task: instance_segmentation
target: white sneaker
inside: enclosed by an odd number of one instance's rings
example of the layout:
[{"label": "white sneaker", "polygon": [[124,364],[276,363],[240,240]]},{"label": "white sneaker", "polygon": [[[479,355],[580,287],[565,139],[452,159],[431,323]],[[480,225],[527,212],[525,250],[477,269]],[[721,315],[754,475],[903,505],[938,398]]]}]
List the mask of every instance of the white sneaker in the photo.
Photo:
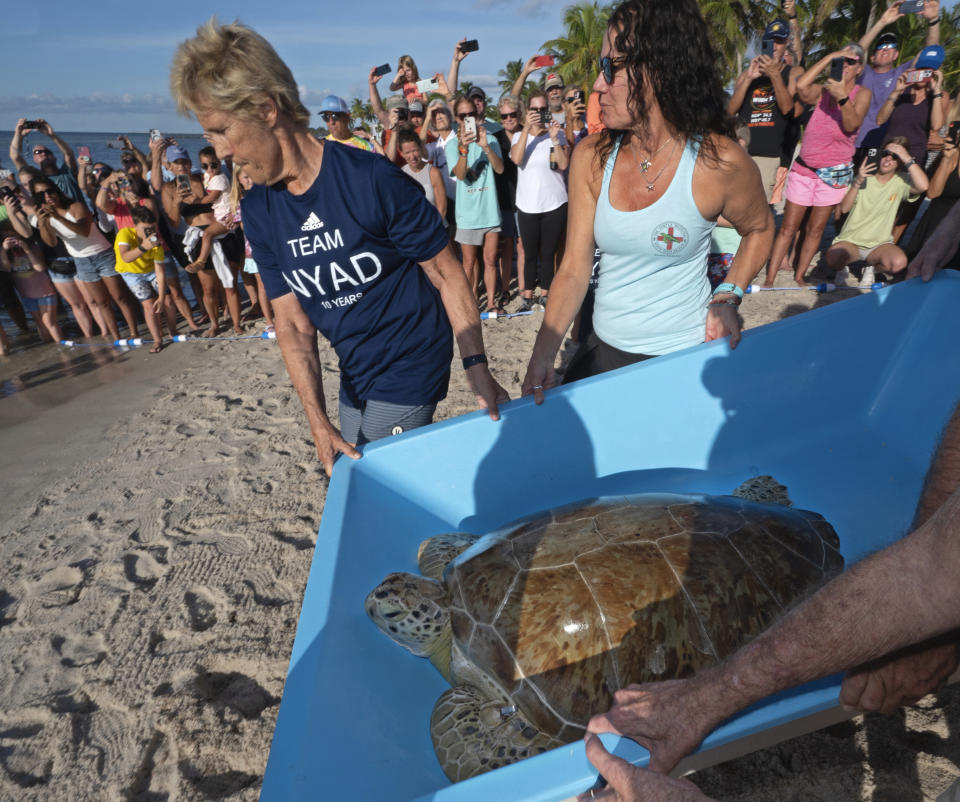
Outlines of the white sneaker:
[{"label": "white sneaker", "polygon": [[845,266],[837,272],[831,283],[838,287],[846,287],[851,278],[850,268]]},{"label": "white sneaker", "polygon": [[860,281],[860,287],[871,287],[876,282],[874,265],[867,265],[864,269]]}]

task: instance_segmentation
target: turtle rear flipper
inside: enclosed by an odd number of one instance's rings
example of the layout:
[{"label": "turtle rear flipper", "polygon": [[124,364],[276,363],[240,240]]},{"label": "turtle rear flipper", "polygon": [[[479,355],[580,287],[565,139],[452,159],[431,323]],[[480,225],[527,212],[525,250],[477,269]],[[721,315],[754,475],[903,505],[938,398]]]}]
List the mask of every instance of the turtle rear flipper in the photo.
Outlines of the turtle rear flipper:
[{"label": "turtle rear flipper", "polygon": [[560,741],[546,735],[529,723],[509,702],[489,699],[478,689],[469,685],[458,685],[443,693],[435,704],[430,723],[431,735],[436,754],[444,772],[454,783],[549,750],[562,745]]},{"label": "turtle rear flipper", "polygon": [[437,535],[423,541],[418,548],[418,565],[422,575],[432,579],[440,580],[447,565],[478,540],[478,536],[473,534],[452,532]]}]

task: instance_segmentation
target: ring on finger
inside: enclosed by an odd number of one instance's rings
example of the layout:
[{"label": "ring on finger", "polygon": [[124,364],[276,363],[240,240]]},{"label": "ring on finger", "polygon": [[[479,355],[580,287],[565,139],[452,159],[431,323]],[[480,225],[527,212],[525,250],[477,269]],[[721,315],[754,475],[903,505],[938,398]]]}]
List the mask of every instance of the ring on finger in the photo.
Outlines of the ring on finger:
[{"label": "ring on finger", "polygon": [[534,385],[532,389],[536,391],[537,390],[544,390],[543,385]]}]

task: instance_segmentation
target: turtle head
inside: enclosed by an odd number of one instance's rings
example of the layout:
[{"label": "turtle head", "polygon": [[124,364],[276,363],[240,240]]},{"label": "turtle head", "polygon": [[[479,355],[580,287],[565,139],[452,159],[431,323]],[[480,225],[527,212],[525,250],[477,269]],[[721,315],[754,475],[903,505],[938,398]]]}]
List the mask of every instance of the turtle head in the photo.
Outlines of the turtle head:
[{"label": "turtle head", "polygon": [[406,573],[392,573],[367,595],[365,609],[372,620],[384,633],[417,656],[428,657],[436,663],[434,657],[445,638],[446,663],[449,664],[449,637],[450,624],[447,593],[438,581]]}]

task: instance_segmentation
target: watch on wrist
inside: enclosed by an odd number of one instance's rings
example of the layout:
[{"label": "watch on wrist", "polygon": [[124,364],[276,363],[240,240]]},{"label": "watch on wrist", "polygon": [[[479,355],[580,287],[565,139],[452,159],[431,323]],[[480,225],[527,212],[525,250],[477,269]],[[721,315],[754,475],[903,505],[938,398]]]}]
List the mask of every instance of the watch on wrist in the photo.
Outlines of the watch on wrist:
[{"label": "watch on wrist", "polygon": [[915,159],[911,158],[908,162],[904,163],[904,169],[908,169],[912,166],[916,165],[917,163]]},{"label": "watch on wrist", "polygon": [[462,358],[463,368],[466,370],[478,364],[487,364],[488,360],[484,353],[480,353]]},{"label": "watch on wrist", "polygon": [[849,96],[847,96],[837,101],[837,106],[842,106],[846,104],[849,100]]}]

